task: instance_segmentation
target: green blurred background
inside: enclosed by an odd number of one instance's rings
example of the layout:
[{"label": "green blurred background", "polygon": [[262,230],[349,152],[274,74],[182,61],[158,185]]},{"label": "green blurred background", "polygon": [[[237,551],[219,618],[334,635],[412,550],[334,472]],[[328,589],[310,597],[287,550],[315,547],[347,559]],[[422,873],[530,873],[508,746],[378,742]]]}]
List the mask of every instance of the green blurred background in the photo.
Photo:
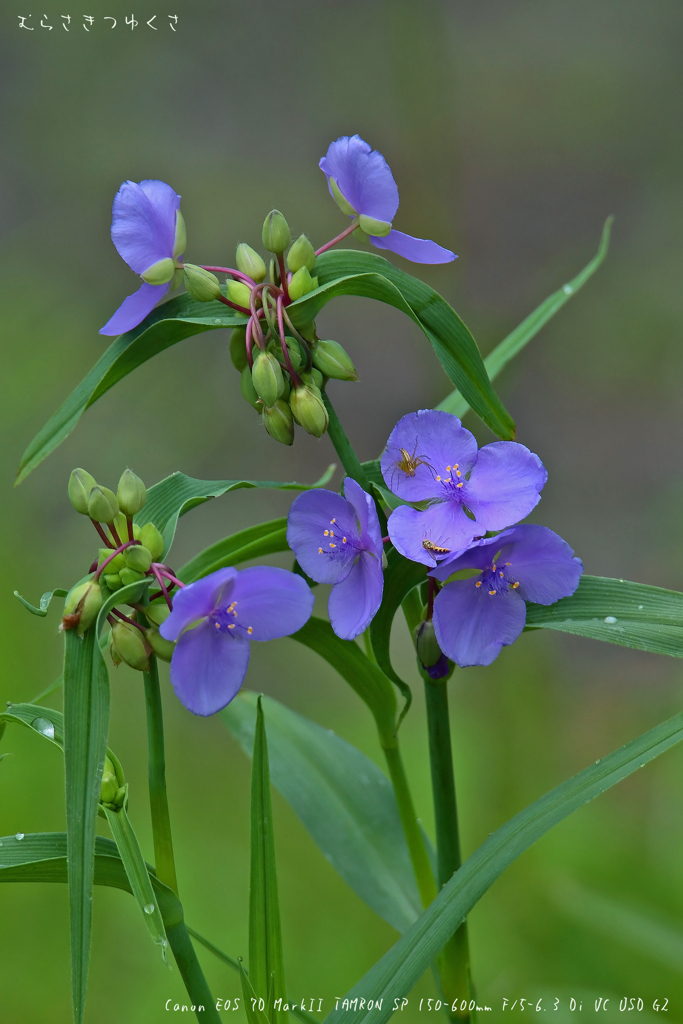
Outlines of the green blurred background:
[{"label": "green blurred background", "polygon": [[[68,472],[80,464],[113,487],[126,464],[151,483],[178,468],[197,477],[315,479],[334,456],[330,442],[300,435],[288,451],[269,439],[242,398],[222,331],[185,341],[139,369],[89,411],[71,438],[15,492],[12,478],[24,447],[104,349],[98,329],[137,284],[109,242],[110,201],[122,180],[161,177],[182,194],[190,261],[230,264],[237,241],[258,243],[263,216],[275,205],[318,246],[345,226],[316,164],[336,136],[358,132],[388,158],[402,195],[397,227],[454,248],[460,259],[444,267],[414,269],[453,303],[486,352],[594,254],[605,216],[617,215],[608,262],[532,343],[500,381],[501,395],[518,422],[518,439],[540,454],[551,475],[535,519],[562,533],[582,557],[588,572],[683,589],[683,430],[681,109],[683,10],[675,0],[311,0],[189,3],[135,8],[138,29],[125,28],[121,0],[90,3],[96,25],[84,32],[81,8],[46,0],[43,7],[4,8],[0,215],[4,329],[2,391],[2,700],[29,700],[59,673],[58,613],[34,619],[11,596],[15,587],[34,602],[44,590],[73,583],[95,555],[95,537],[65,499]],[[675,750],[558,826],[507,872],[471,913],[473,965],[480,996],[500,1019],[503,997],[583,997],[602,996],[669,1000],[668,1020],[683,1020],[683,751]],[[517,811],[565,778],[680,709],[679,663],[561,635],[528,634],[487,670],[457,671],[450,685],[463,841],[466,854]],[[235,956],[246,953],[249,762],[218,720],[195,719],[177,702],[165,677],[168,773],[182,894],[189,922]],[[337,877],[278,794],[275,806],[287,966],[292,998],[342,995],[397,938]],[[362,458],[374,457],[399,415],[438,402],[450,388],[423,337],[395,310],[359,298],[330,303],[319,319],[323,334],[347,345],[361,373],[360,385],[334,384],[330,393]],[[0,891],[0,1020],[7,1024],[70,1020],[67,896],[64,886],[12,886]],[[103,1024],[163,1022],[165,999],[184,1001],[179,973],[165,971],[128,895],[97,890],[88,1019]],[[336,731],[382,764],[369,714],[348,687],[312,654],[285,640],[255,647],[248,682]],[[64,828],[62,763],[56,750],[16,727],[5,735],[0,773],[0,834]],[[112,742],[131,783],[131,815],[150,859],[141,679],[123,667],[113,674]],[[209,503],[181,521],[173,565],[235,529],[286,512],[287,495],[239,492]],[[417,701],[401,732],[419,813],[432,826],[420,682],[411,673]],[[228,968],[199,953],[216,997],[235,997],[239,984]],[[408,636],[396,626],[396,656],[411,661]],[[35,32],[18,31],[19,13],[31,14]],[[412,1000],[402,1018],[423,1019]],[[167,14],[179,15],[177,34],[168,29]],[[60,15],[71,12],[71,32],[61,29]],[[427,975],[415,995],[433,994]],[[491,436],[471,417],[481,443]],[[54,31],[38,27],[45,11]]]}]

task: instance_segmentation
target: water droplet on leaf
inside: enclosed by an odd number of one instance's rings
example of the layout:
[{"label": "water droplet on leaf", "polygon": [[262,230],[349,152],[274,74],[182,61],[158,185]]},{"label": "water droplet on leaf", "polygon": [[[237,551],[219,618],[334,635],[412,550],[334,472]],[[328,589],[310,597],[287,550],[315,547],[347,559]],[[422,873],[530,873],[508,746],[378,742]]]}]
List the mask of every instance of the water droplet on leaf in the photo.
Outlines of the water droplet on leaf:
[{"label": "water droplet on leaf", "polygon": [[565,294],[570,295],[572,294],[574,289],[573,289],[571,285],[567,284],[565,285],[564,285],[562,290]]},{"label": "water droplet on leaf", "polygon": [[603,621],[607,624],[613,625],[612,624],[617,624],[617,618],[612,616],[606,616]]},{"label": "water droplet on leaf", "polygon": [[15,834],[15,838],[18,842],[24,838],[24,833],[19,832]]},{"label": "water droplet on leaf", "polygon": [[144,905],[144,912],[149,915],[151,915],[155,910],[155,906],[152,902],[148,904]]},{"label": "water droplet on leaf", "polygon": [[54,740],[55,734],[55,727],[49,720],[40,717],[33,720],[31,724],[33,729],[49,739]]},{"label": "water droplet on leaf", "polygon": [[643,610],[644,606],[642,604],[638,606],[638,610]]}]

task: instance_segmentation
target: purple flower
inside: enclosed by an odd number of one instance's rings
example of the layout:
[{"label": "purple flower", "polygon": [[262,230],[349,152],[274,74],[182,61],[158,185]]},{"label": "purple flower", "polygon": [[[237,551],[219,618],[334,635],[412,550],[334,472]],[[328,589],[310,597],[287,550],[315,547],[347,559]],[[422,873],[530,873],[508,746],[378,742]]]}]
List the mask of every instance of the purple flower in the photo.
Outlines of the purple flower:
[{"label": "purple flower", "polygon": [[177,641],[171,661],[171,681],[179,699],[194,714],[205,716],[212,715],[228,704],[240,689],[248,667],[251,641],[265,641],[290,635],[300,629],[311,616],[314,596],[303,578],[286,570],[265,566],[258,566],[239,571],[233,568],[221,569],[183,588],[173,599],[173,610],[160,627],[160,633],[167,640]]},{"label": "purple flower", "polygon": [[124,182],[115,196],[112,209],[111,238],[119,254],[135,273],[143,277],[143,283],[137,292],[127,298],[99,333],[110,336],[122,334],[137,326],[168,291],[186,244],[184,221],[179,209],[181,199],[170,186],[159,180],[148,179],[137,183],[130,181]]},{"label": "purple flower", "polygon": [[502,647],[513,643],[524,629],[526,614],[526,600],[546,605],[575,593],[584,565],[566,542],[550,529],[537,525],[521,525],[505,531],[494,537],[478,541],[463,554],[438,566],[429,575],[442,580],[461,569],[479,569],[479,575],[446,584],[434,601],[434,625],[439,645],[445,654],[459,666],[488,665],[498,656]]},{"label": "purple flower", "polygon": [[403,416],[391,433],[381,460],[381,468],[387,487],[407,502],[430,502],[422,512],[407,505],[399,506],[390,517],[388,527],[392,544],[407,558],[431,566],[448,555],[454,556],[468,546],[474,537],[510,526],[526,516],[538,502],[548,475],[539,458],[517,442],[493,442],[478,451],[475,438],[453,414],[435,410],[423,410]]},{"label": "purple flower", "polygon": [[415,263],[434,264],[449,262],[456,258],[454,253],[429,240],[419,239],[393,229],[391,224],[399,205],[398,190],[390,169],[383,156],[358,136],[341,137],[329,146],[326,156],[321,159],[319,165],[327,177],[330,193],[343,211],[351,216],[359,216],[361,229],[367,232],[374,247],[392,251]]},{"label": "purple flower", "polygon": [[383,586],[382,560],[383,550],[379,521],[373,499],[352,478],[344,479],[344,497],[328,489],[315,489],[301,494],[293,501],[288,517],[287,540],[303,570],[317,582],[334,584],[329,597],[328,612],[333,630],[341,639],[352,640],[366,629],[376,613],[382,600]]}]

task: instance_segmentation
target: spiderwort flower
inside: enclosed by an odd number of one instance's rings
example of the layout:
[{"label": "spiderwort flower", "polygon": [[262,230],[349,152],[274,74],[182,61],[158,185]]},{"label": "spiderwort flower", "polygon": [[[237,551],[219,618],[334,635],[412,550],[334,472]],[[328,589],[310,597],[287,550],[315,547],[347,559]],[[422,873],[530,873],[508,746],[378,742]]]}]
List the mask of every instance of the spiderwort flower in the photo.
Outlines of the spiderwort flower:
[{"label": "spiderwort flower", "polygon": [[378,610],[383,594],[382,556],[383,552],[380,526],[374,501],[352,478],[344,479],[344,497],[328,489],[315,489],[302,493],[293,501],[288,517],[287,540],[303,570],[317,582],[334,584],[329,597],[328,612],[333,630],[340,638],[351,640],[364,631]]},{"label": "spiderwort flower", "polygon": [[439,645],[445,654],[459,666],[488,665],[498,656],[502,647],[513,643],[523,631],[526,617],[526,601],[547,605],[575,593],[584,565],[566,542],[550,529],[537,525],[520,525],[492,537],[478,541],[464,553],[438,566],[429,574],[441,580],[462,569],[480,570],[476,577],[449,582],[434,601],[434,625]]},{"label": "spiderwort flower", "polygon": [[504,529],[528,515],[538,502],[548,475],[539,458],[517,442],[492,442],[478,451],[475,438],[454,415],[438,410],[422,410],[402,417],[391,434],[381,461],[381,470],[388,488],[405,501],[430,503],[423,512],[403,504],[390,515],[388,529],[392,544],[407,558],[431,566],[448,555],[453,556],[488,531]]},{"label": "spiderwort flower", "polygon": [[99,333],[110,336],[125,333],[139,324],[169,289],[186,244],[185,225],[179,208],[181,197],[167,184],[158,180],[148,179],[137,183],[130,181],[124,182],[115,196],[112,209],[111,238],[119,254],[130,267],[143,278],[143,283],[136,293],[126,298],[119,308]]},{"label": "spiderwort flower", "polygon": [[369,236],[374,247],[392,251],[413,262],[427,264],[448,263],[456,258],[454,253],[429,240],[419,239],[392,228],[392,222],[399,205],[398,190],[390,169],[383,156],[358,136],[341,137],[329,146],[326,156],[318,164],[327,177],[330,193],[343,211],[351,216],[358,216],[360,226]]},{"label": "spiderwort flower", "polygon": [[303,577],[279,568],[258,566],[239,571],[233,568],[223,568],[185,587],[174,597],[172,611],[162,624],[159,631],[165,640],[177,641],[171,660],[171,681],[179,699],[195,715],[210,716],[232,701],[242,684],[248,667],[251,641],[265,641],[290,635],[300,629],[311,615],[314,597]]}]

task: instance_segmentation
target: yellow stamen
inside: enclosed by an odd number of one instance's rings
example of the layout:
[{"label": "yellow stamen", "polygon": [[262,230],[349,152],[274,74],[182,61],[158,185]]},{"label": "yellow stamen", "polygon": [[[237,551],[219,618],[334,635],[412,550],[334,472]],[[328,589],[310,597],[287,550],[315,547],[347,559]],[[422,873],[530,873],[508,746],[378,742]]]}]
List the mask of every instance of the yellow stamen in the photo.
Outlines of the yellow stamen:
[{"label": "yellow stamen", "polygon": [[462,475],[460,471],[458,470],[457,469],[456,474],[459,478]]},{"label": "yellow stamen", "polygon": [[323,553],[323,548],[321,547],[318,548],[318,553]]},{"label": "yellow stamen", "polygon": [[519,582],[516,582],[512,585],[513,589],[515,589],[519,586]]},{"label": "yellow stamen", "polygon": [[446,467],[446,471],[449,472],[451,472],[451,467],[450,465]]},{"label": "yellow stamen", "polygon": [[235,624],[229,624],[228,627],[228,629],[233,629],[235,628]]},{"label": "yellow stamen", "polygon": [[347,543],[347,538],[345,537],[343,537],[343,543]]},{"label": "yellow stamen", "polygon": [[324,536],[329,536],[330,532],[329,530],[325,530],[324,532]]},{"label": "yellow stamen", "polygon": [[336,544],[332,543],[329,544],[330,548],[336,548]]},{"label": "yellow stamen", "polygon": [[437,475],[436,480],[439,482],[441,482],[441,476]]},{"label": "yellow stamen", "polygon": [[482,583],[481,581],[477,581],[474,586],[478,588],[481,587]]},{"label": "yellow stamen", "polygon": [[500,570],[499,575],[502,578],[504,575],[505,574],[501,571]]},{"label": "yellow stamen", "polygon": [[336,517],[330,521],[331,525],[334,525],[336,522]]},{"label": "yellow stamen", "polygon": [[249,626],[247,629],[248,634],[251,634],[253,631],[253,627]]},{"label": "yellow stamen", "polygon": [[496,591],[494,590],[490,590],[489,593],[490,596],[495,596]]},{"label": "yellow stamen", "polygon": [[456,486],[459,488],[463,487],[463,483],[461,482],[459,482]]}]

